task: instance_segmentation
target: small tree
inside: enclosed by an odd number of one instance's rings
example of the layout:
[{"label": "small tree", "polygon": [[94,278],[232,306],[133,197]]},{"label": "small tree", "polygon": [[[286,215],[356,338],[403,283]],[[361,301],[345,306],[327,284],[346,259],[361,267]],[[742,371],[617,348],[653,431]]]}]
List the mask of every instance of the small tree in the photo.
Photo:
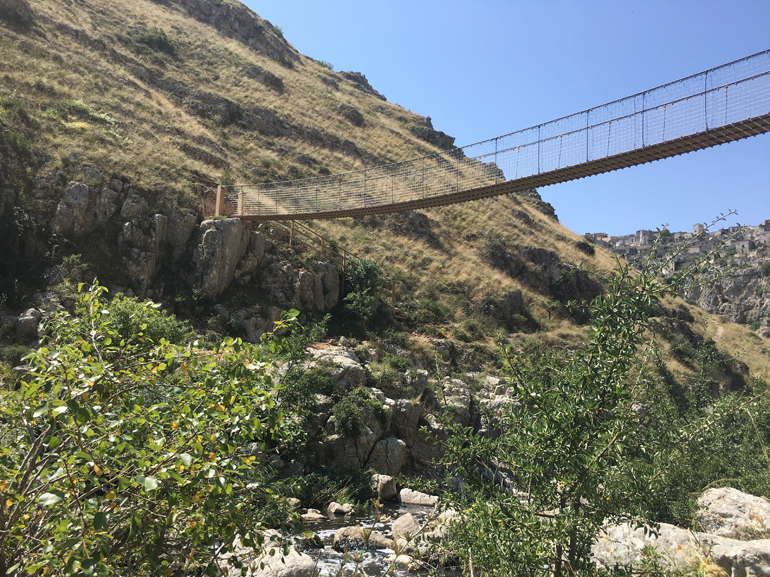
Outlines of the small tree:
[{"label": "small tree", "polygon": [[368,323],[373,313],[376,300],[376,293],[382,283],[381,270],[377,263],[366,259],[350,261],[346,270],[348,287],[346,296],[344,297],[345,305],[345,310],[364,323]]}]

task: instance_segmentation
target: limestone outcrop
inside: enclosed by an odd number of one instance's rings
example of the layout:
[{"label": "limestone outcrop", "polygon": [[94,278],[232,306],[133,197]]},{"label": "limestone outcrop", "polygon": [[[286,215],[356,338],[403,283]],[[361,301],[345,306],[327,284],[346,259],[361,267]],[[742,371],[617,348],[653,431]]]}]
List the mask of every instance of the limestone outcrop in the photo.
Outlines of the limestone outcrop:
[{"label": "limestone outcrop", "polygon": [[194,18],[213,27],[225,36],[232,38],[250,47],[257,53],[287,65],[291,65],[300,61],[299,53],[284,39],[281,32],[268,21],[260,17],[245,5],[240,3],[220,2],[215,2],[208,0],[171,0],[169,3],[179,6]]},{"label": "limestone outcrop", "polygon": [[197,267],[194,285],[203,296],[213,299],[219,296],[229,285],[232,280],[237,265],[245,253],[250,239],[250,235],[239,219],[205,220],[200,226],[200,241],[194,252],[193,258]]},{"label": "limestone outcrop", "polygon": [[653,562],[665,570],[684,572],[706,567],[710,569],[708,575],[727,575],[737,577],[770,577],[770,541],[765,523],[770,519],[770,505],[767,500],[729,488],[709,489],[699,497],[695,521],[705,532],[693,531],[662,523],[652,530],[626,523],[605,527],[591,550],[598,567],[610,569],[616,566],[641,569]]}]

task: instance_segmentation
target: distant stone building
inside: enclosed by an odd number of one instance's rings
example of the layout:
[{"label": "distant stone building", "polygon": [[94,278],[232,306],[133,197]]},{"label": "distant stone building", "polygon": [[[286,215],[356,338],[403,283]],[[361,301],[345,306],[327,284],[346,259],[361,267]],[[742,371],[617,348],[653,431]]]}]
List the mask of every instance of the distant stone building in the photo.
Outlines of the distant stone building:
[{"label": "distant stone building", "polygon": [[704,225],[700,223],[697,223],[693,225],[692,230],[692,234],[695,235],[699,235],[703,233],[705,229]]},{"label": "distant stone building", "polygon": [[635,241],[637,245],[646,245],[651,244],[654,240],[656,233],[652,231],[648,230],[638,230],[635,235]]}]

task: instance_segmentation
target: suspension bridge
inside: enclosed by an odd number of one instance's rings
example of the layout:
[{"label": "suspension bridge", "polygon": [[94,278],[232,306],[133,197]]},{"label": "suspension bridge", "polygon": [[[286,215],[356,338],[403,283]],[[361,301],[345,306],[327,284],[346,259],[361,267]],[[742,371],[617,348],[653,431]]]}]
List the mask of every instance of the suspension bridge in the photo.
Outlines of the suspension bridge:
[{"label": "suspension bridge", "polygon": [[582,178],[712,147],[770,131],[770,54],[769,50],[658,87],[644,92],[549,122],[470,145],[402,162],[317,178],[247,185],[218,186],[215,213],[257,221],[324,219],[383,213],[438,206],[486,198]]}]

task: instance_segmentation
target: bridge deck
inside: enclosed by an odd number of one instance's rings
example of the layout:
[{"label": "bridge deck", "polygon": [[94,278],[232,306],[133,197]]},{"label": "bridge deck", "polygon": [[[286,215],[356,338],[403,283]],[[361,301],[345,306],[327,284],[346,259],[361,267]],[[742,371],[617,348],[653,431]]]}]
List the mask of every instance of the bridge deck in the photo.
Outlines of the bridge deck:
[{"label": "bridge deck", "polygon": [[769,50],[648,91],[544,124],[457,149],[399,163],[325,177],[285,182],[219,187],[216,213],[257,221],[337,218],[432,207],[480,199],[573,180],[683,154],[770,132],[770,54]]}]

